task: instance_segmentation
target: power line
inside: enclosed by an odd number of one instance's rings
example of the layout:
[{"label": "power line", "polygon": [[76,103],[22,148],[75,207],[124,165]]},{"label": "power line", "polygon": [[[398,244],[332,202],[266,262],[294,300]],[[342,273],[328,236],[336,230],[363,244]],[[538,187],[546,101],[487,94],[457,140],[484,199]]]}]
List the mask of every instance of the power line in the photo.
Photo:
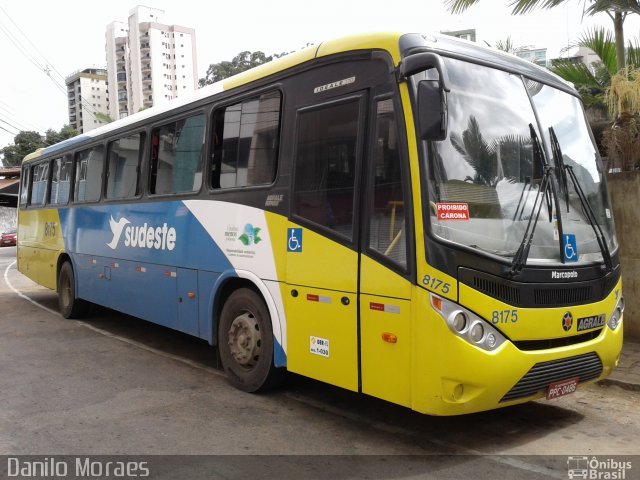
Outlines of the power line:
[{"label": "power line", "polygon": [[[28,128],[24,128],[24,130],[33,130],[44,133],[45,129],[41,128],[30,122],[25,121],[21,118],[19,122],[15,119],[17,115],[15,111],[12,110],[8,104],[0,100],[0,115],[2,115],[6,118],[9,116],[13,117],[13,121],[17,124]],[[2,110],[7,113],[1,112]]]},{"label": "power line", "polygon": [[21,131],[21,129],[15,125],[0,118],[0,122],[1,122],[16,130],[16,133],[20,131]]},{"label": "power line", "polygon": [[9,20],[22,35],[33,48],[45,61],[47,65],[50,65],[54,72],[64,81],[65,79],[55,68],[52,64],[29,38],[15,21],[11,17],[4,8],[0,5],[0,9]]},{"label": "power line", "polygon": [[[16,47],[36,68],[44,73],[48,76],[59,91],[64,95],[68,103],[68,91],[65,78],[60,73],[46,58],[38,49],[35,45],[3,8],[0,5],[0,9],[33,48],[42,58],[45,62],[45,66],[33,55],[25,47],[9,30],[6,25],[0,22],[0,29]],[[87,111],[95,117],[98,112],[90,103],[81,97],[80,103],[87,109]],[[56,80],[51,74],[52,70],[62,80]]]},{"label": "power line", "polygon": [[1,126],[0,125],[0,129],[5,131],[10,134],[14,136],[18,134],[13,132],[12,132]]}]

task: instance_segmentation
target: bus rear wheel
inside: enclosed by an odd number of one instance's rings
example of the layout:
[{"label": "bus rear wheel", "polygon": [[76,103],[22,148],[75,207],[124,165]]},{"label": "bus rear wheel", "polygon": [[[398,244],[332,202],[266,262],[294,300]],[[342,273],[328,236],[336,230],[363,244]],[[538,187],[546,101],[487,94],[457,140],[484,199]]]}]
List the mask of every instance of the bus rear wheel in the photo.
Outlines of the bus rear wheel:
[{"label": "bus rear wheel", "polygon": [[86,301],[76,298],[75,293],[75,278],[73,268],[69,261],[63,263],[58,275],[57,287],[59,308],[60,312],[64,318],[80,318],[85,315],[88,309],[89,305]]},{"label": "bus rear wheel", "polygon": [[229,383],[241,390],[248,392],[256,392],[276,386],[282,379],[284,375],[284,369],[275,367],[273,363],[273,354],[274,350],[273,333],[269,312],[262,298],[254,291],[246,288],[242,288],[233,292],[225,302],[221,313],[218,334],[218,345],[221,361]]}]

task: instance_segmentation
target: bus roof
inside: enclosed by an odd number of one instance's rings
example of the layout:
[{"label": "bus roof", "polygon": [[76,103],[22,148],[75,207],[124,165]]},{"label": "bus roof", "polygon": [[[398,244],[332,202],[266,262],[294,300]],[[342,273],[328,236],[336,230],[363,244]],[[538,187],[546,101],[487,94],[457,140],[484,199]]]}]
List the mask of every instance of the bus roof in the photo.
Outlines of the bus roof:
[{"label": "bus roof", "polygon": [[156,107],[152,107],[53,145],[39,149],[25,157],[23,161],[29,161],[87,143],[98,137],[127,126],[136,124],[183,106],[203,100],[216,94],[236,88],[315,59],[344,52],[360,50],[387,50],[396,66],[402,57],[416,50],[431,51],[438,53],[453,54],[524,74],[567,90],[572,90],[564,80],[532,63],[512,55],[449,36],[437,34],[427,35],[397,32],[379,33],[361,34],[338,38],[310,46],[226,79],[204,87]]}]

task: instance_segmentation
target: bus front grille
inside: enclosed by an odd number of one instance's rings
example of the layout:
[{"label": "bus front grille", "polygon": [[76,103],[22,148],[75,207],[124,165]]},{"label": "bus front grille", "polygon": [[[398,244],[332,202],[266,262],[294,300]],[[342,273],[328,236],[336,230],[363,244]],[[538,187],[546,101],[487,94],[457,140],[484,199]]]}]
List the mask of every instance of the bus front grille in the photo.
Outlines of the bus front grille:
[{"label": "bus front grille", "polygon": [[554,285],[547,287],[534,289],[534,297],[536,306],[548,306],[550,307],[581,304],[590,302],[594,296],[591,286],[585,286],[579,287]]},{"label": "bus front grille", "polygon": [[502,397],[501,402],[505,402],[528,397],[537,393],[544,392],[551,383],[557,382],[577,377],[581,383],[597,378],[601,375],[603,368],[602,362],[595,351],[587,354],[556,360],[538,363],[532,367],[529,371],[508,393]]},{"label": "bus front grille", "polygon": [[532,340],[525,340],[513,341],[514,344],[519,350],[524,351],[543,350],[573,345],[586,342],[594,339],[599,336],[603,329],[601,328],[586,333],[573,336],[552,339]]}]

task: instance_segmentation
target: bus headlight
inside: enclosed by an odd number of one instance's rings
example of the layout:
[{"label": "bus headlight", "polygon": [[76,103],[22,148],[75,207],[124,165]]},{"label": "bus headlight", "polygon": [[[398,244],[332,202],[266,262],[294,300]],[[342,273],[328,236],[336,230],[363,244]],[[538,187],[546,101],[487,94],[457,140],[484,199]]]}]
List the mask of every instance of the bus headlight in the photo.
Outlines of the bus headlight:
[{"label": "bus headlight", "polygon": [[622,315],[624,311],[625,303],[624,298],[621,296],[613,312],[610,316],[607,322],[608,327],[612,330],[616,330],[622,319]]},{"label": "bus headlight", "polygon": [[452,323],[452,327],[458,332],[462,332],[467,326],[467,318],[464,313],[465,312],[460,311],[456,313],[455,314],[451,323]]},{"label": "bus headlight", "polygon": [[496,349],[507,340],[500,332],[487,322],[473,313],[457,304],[446,299],[430,293],[432,308],[442,317],[449,328],[452,332],[469,343],[485,350],[491,351]]},{"label": "bus headlight", "polygon": [[477,343],[481,341],[484,337],[485,332],[483,326],[481,322],[476,322],[473,326],[470,331],[470,335],[469,336],[473,342]]}]

